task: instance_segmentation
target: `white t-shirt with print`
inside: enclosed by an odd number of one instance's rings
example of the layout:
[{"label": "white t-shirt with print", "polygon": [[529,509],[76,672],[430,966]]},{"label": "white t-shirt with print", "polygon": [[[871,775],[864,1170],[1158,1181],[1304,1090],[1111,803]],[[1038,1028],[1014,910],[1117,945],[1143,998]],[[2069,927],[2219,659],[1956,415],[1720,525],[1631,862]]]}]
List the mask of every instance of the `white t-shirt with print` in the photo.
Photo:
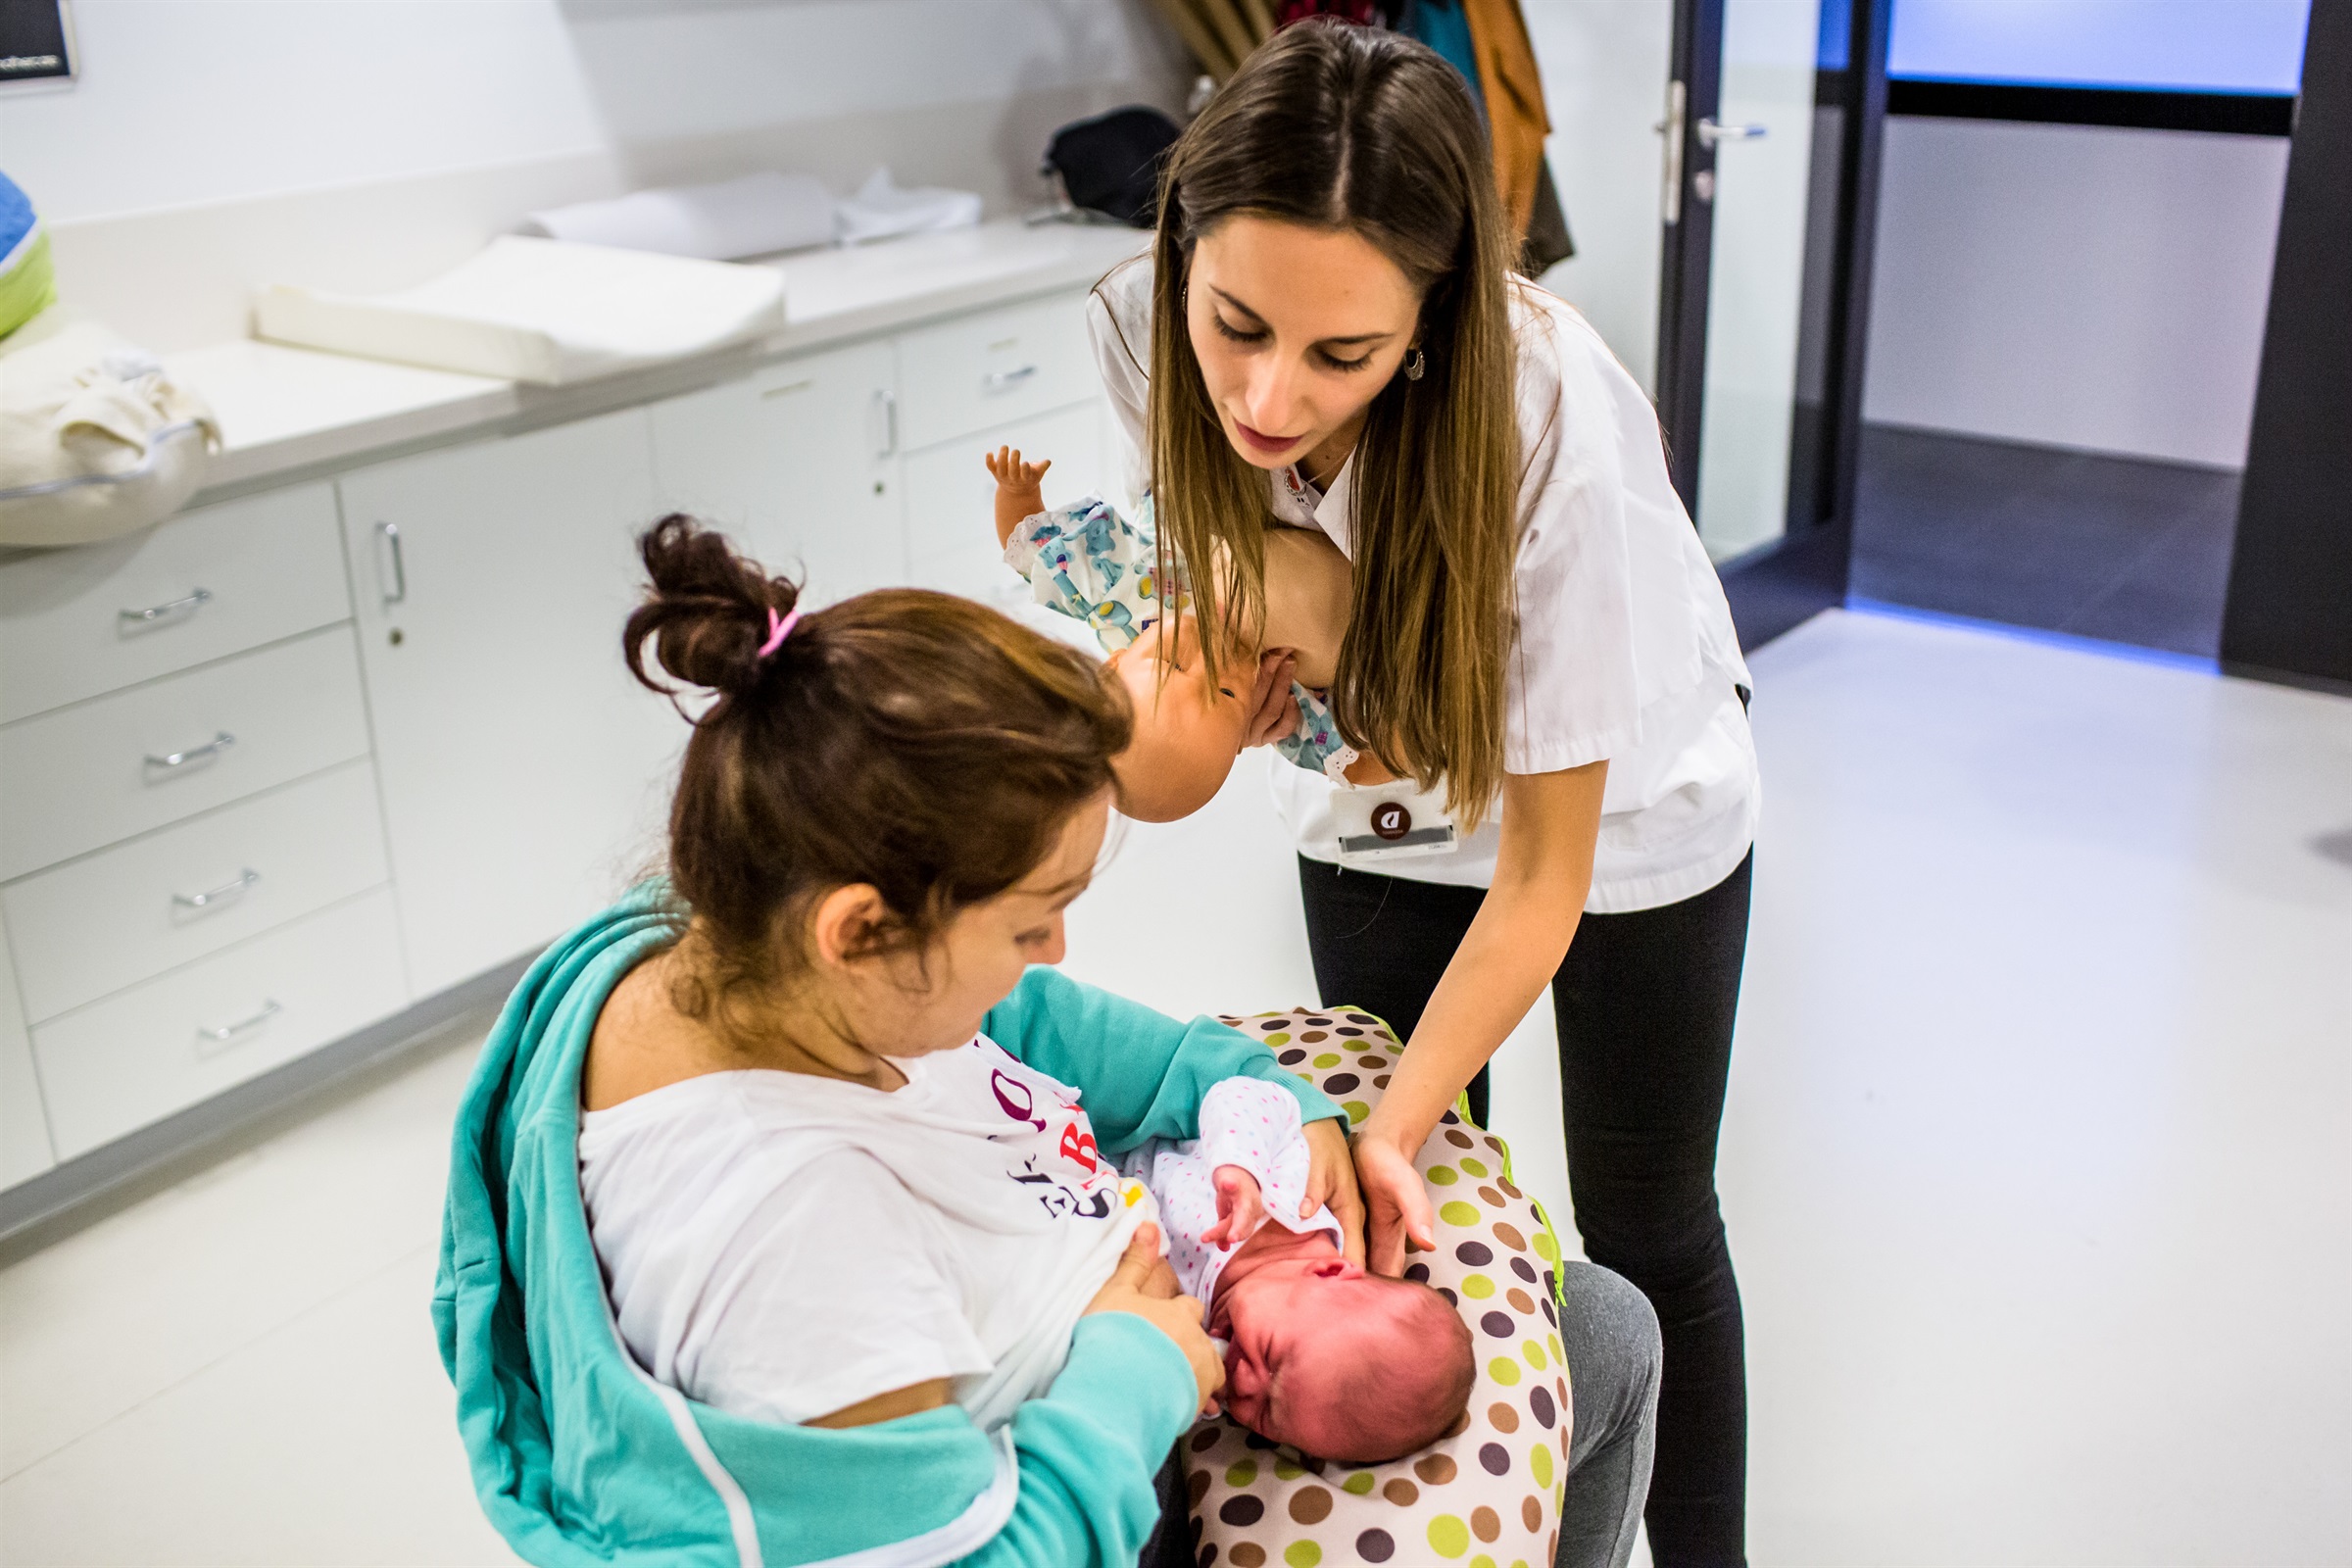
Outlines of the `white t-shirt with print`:
[{"label": "white t-shirt with print", "polygon": [[[1720,583],[1668,475],[1655,409],[1580,312],[1540,286],[1515,283],[1511,302],[1523,465],[1515,584],[1520,631],[1507,675],[1504,770],[1529,775],[1609,760],[1588,911],[1616,912],[1660,906],[1704,892],[1737,868],[1753,842],[1761,795],[1755,754],[1740,690],[1751,684]],[[1104,277],[1088,306],[1099,371],[1125,437],[1127,488],[1139,497],[1150,486],[1147,433],[1152,263],[1139,259]],[[1270,509],[1280,522],[1321,530],[1345,554],[1353,555],[1352,457],[1323,493],[1306,486],[1291,468],[1270,475]],[[1340,859],[1331,781],[1295,767],[1268,767],[1275,799],[1302,856],[1329,863]],[[1489,886],[1500,837],[1493,815],[1450,853],[1383,861],[1369,868],[1418,881]]]},{"label": "white t-shirt with print", "polygon": [[979,1038],[954,1051],[895,1061],[909,1081],[895,1093],[805,1074],[753,1069],[699,1076],[583,1115],[577,1153],[591,1233],[623,1342],[652,1376],[699,1400],[746,1417],[797,1424],[931,1378],[952,1378],[952,1397],[990,1428],[1048,1388],[1064,1362],[1075,1322],[1152,1208],[1148,1194],[1101,1156],[1078,1092]]}]

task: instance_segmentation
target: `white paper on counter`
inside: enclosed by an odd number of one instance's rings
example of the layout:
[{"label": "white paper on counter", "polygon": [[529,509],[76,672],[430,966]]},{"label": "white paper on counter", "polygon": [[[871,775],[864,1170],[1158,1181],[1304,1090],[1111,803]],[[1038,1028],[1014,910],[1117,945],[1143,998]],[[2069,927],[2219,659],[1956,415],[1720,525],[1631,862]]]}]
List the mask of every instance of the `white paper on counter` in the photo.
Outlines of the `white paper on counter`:
[{"label": "white paper on counter", "polygon": [[811,175],[768,171],[722,182],[638,191],[615,199],[578,204],[529,214],[520,232],[560,240],[719,261],[765,255],[832,242],[835,236],[835,202],[829,190]]}]

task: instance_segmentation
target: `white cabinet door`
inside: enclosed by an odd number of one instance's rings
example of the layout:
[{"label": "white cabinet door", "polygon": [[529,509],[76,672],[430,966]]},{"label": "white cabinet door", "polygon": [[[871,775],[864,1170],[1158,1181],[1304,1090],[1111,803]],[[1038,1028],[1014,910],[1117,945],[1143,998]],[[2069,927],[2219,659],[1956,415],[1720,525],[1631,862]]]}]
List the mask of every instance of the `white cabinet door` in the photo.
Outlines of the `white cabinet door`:
[{"label": "white cabinet door", "polygon": [[1043,489],[1048,506],[1059,507],[1090,494],[1105,496],[1116,470],[1104,458],[1106,415],[1101,402],[1089,402],[998,427],[910,456],[906,465],[910,581],[917,585],[972,596],[1002,606],[1027,597],[1014,575],[1004,565],[993,526],[995,484],[984,466],[983,455],[1006,444],[1021,450],[1026,461],[1053,460]]},{"label": "white cabinet door", "polygon": [[688,731],[664,701],[633,683],[621,661],[621,631],[643,576],[631,544],[656,514],[646,413],[641,408],[515,437],[397,461],[339,481],[402,939],[414,994],[427,996],[550,940],[657,861],[670,771]]},{"label": "white cabinet door", "polygon": [[55,1162],[29,1037],[20,1004],[17,984],[5,930],[0,928],[0,1187],[10,1186],[48,1170]]},{"label": "white cabinet door", "polygon": [[801,579],[813,605],[906,580],[897,449],[896,356],[892,343],[878,342],[786,361],[743,380],[661,403],[650,409],[659,493],[663,509],[691,512],[724,529],[773,572]]}]

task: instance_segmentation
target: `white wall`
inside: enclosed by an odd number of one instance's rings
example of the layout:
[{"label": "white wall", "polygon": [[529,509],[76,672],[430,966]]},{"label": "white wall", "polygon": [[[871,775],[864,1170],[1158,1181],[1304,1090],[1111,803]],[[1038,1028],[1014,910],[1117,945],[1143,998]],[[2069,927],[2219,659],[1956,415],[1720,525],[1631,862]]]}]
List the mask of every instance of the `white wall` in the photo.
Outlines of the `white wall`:
[{"label": "white wall", "polygon": [[163,350],[237,333],[251,289],[278,279],[359,288],[396,287],[452,263],[532,207],[615,193],[648,181],[717,177],[767,165],[806,168],[844,186],[885,160],[906,179],[978,187],[999,212],[1039,198],[1033,169],[1047,133],[1061,120],[1136,97],[1164,103],[1181,91],[1180,54],[1142,0],[77,0],[82,79],[71,90],[0,98],[0,161],[54,227],[65,293]]},{"label": "white wall", "polygon": [[2280,138],[1912,118],[1886,122],[1865,406],[1868,420],[2230,467],[2244,463],[2288,143]]}]

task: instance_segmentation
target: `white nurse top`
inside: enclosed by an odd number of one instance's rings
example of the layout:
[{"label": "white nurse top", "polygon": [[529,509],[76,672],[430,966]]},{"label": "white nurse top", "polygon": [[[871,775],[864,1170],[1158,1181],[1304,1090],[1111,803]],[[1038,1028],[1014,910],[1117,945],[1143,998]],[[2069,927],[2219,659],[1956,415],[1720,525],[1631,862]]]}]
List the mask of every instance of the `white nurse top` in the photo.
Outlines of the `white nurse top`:
[{"label": "white nurse top", "polygon": [[[1661,906],[1704,892],[1737,868],[1753,843],[1761,790],[1741,691],[1751,684],[1721,585],[1669,477],[1654,408],[1580,313],[1538,285],[1515,283],[1511,307],[1518,353],[1517,401],[1525,465],[1515,571],[1520,635],[1507,685],[1505,771],[1530,775],[1609,760],[1589,912],[1619,912]],[[1128,490],[1139,496],[1149,487],[1147,415],[1152,262],[1127,263],[1097,286],[1088,319],[1100,372],[1125,435]],[[1298,767],[1270,767],[1275,798],[1302,856],[1329,863],[1341,860],[1328,780]],[[1352,558],[1351,458],[1321,495],[1290,468],[1270,474],[1276,519],[1320,530]],[[1379,872],[1431,882],[1489,886],[1500,838],[1493,816],[1449,853],[1380,862]]]}]

